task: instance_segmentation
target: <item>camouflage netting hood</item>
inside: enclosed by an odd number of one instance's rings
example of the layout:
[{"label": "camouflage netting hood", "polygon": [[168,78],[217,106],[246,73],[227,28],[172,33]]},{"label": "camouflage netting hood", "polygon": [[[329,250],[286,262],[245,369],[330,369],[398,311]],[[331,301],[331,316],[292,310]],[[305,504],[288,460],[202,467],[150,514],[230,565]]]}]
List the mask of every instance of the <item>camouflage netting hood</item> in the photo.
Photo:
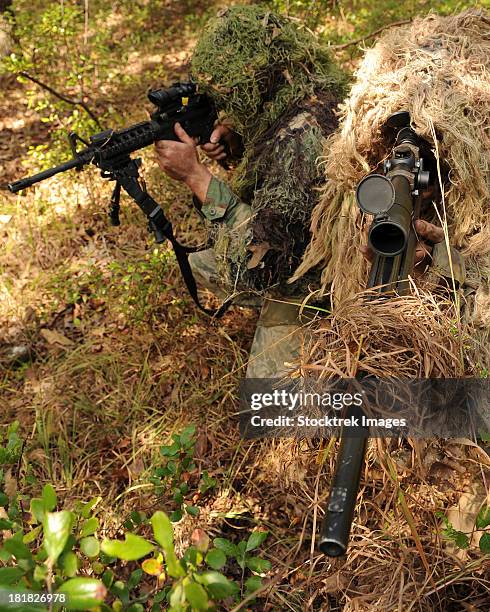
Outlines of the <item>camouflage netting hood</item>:
[{"label": "camouflage netting hood", "polygon": [[230,240],[227,230],[214,226],[211,230],[220,273],[233,288],[237,282],[243,287],[261,291],[273,284],[294,294],[298,287],[287,285],[287,281],[300,261],[310,237],[308,230],[312,211],[319,198],[318,188],[323,182],[323,174],[317,160],[322,155],[325,138],[338,126],[334,110],[341,98],[346,76],[332,62],[325,46],[321,45],[314,35],[290,19],[273,14],[263,6],[232,6],[221,11],[216,18],[210,21],[196,46],[191,63],[191,74],[203,91],[211,96],[215,102],[222,121],[226,121],[241,135],[244,148],[243,155],[231,178],[232,191],[256,213],[248,225],[246,238],[247,246],[267,249],[261,266],[245,259],[252,250],[245,250],[243,240]]},{"label": "camouflage netting hood", "polygon": [[244,138],[245,146],[256,139],[295,103],[320,90],[339,92],[346,79],[332,61],[325,46],[321,45],[313,34],[287,18],[273,14],[267,8],[255,5],[229,7],[219,12],[217,17],[209,22],[196,47],[191,62],[192,77],[200,84],[201,88],[212,96],[218,107],[232,123],[235,130]]}]

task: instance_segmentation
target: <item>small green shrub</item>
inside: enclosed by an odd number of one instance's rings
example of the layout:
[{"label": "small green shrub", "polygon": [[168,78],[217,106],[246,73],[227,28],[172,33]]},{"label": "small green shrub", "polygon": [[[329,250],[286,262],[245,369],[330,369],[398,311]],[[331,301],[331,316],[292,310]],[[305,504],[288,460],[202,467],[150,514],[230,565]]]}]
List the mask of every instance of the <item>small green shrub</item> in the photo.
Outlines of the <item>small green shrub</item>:
[{"label": "small green shrub", "polygon": [[[163,511],[156,511],[149,520],[145,513],[134,510],[125,523],[122,540],[101,539],[97,507],[102,498],[96,497],[85,503],[78,502],[69,508],[60,507],[56,492],[52,484],[45,484],[38,498],[18,493],[12,485],[11,467],[19,465],[24,444],[19,434],[19,422],[13,422],[0,439],[0,530],[4,538],[0,550],[0,601],[6,600],[7,594],[19,597],[8,608],[25,612],[32,610],[88,610],[136,612],[161,610],[164,601],[168,610],[175,612],[215,609],[217,602],[234,605],[243,597],[249,597],[262,586],[262,576],[271,569],[271,562],[254,554],[267,538],[268,532],[254,532],[245,540],[235,543],[223,538],[215,538],[211,547],[209,536],[201,529],[194,529],[192,543],[179,558],[175,551],[172,521]],[[171,444],[161,447],[160,454],[165,459],[155,486],[171,488],[177,508],[171,517],[176,521],[184,511],[195,517],[199,509],[186,503],[186,475],[196,469],[193,457],[196,443],[195,426],[190,426],[172,436]],[[202,495],[217,484],[205,471],[195,488]],[[227,569],[234,576],[241,574],[240,583],[226,577]],[[139,535],[138,530],[152,533],[152,539]],[[50,604],[46,600],[48,595],[59,598]],[[36,480],[29,480],[29,484],[36,485]]]},{"label": "small green shrub", "polygon": [[[253,532],[248,539],[236,545],[222,538],[214,539],[215,547],[209,548],[209,537],[200,529],[194,531],[194,545],[188,547],[180,560],[175,553],[172,522],[164,512],[156,511],[150,519],[153,541],[127,531],[123,540],[98,539],[99,522],[93,511],[100,498],[96,498],[71,510],[56,511],[58,497],[50,484],[43,488],[42,497],[31,499],[29,520],[27,529],[15,521],[6,521],[1,527],[13,532],[0,549],[0,599],[7,592],[26,596],[48,592],[64,598],[53,604],[51,609],[119,611],[138,612],[145,610],[143,604],[151,601],[151,610],[159,611],[164,600],[168,603],[170,612],[213,609],[217,601],[237,602],[241,595],[249,596],[262,586],[261,576],[271,568],[271,562],[251,554],[266,540],[267,532]],[[220,570],[233,561],[237,562],[242,571],[242,585],[228,579]],[[127,563],[142,560],[141,566],[128,575],[120,561]],[[155,582],[151,589],[138,590],[145,575]],[[88,567],[96,578],[79,574]],[[36,610],[48,610],[41,604],[31,607]],[[105,601],[109,596],[113,600],[110,608]],[[252,574],[245,580],[244,575],[247,568]],[[24,604],[17,609],[30,610]]]},{"label": "small green shrub", "polygon": [[[57,496],[52,485],[48,484],[43,487],[41,498],[31,498],[27,519],[15,518],[4,519],[0,528],[11,531],[12,535],[5,540],[0,550],[0,560],[4,566],[0,568],[0,590],[24,594],[46,592],[68,598],[67,610],[88,610],[99,606],[106,597],[107,589],[100,579],[78,575],[79,569],[85,564],[98,556],[100,551],[99,541],[95,534],[99,526],[99,520],[92,514],[92,510],[100,498],[96,498],[85,504],[80,504],[73,510],[57,510]],[[53,609],[61,609],[63,598],[59,603],[55,603]],[[6,500],[2,498],[2,506]],[[43,607],[36,609],[48,609]]]},{"label": "small green shrub", "polygon": [[[480,551],[484,554],[490,554],[490,529],[486,528],[490,526],[490,506],[484,505],[477,516],[475,523],[475,529],[484,531],[479,541],[479,545]],[[453,542],[455,546],[463,550],[468,548],[470,543],[469,535],[461,531],[455,529],[446,516],[441,512],[437,512],[436,516],[442,519],[443,524],[442,535],[447,539]]]},{"label": "small green shrub", "polygon": [[[173,527],[169,518],[164,512],[158,511],[150,518],[155,544],[144,538],[127,533],[124,541],[114,540],[106,540],[102,542],[102,550],[105,554],[127,561],[140,559],[152,553],[152,557],[144,560],[141,565],[141,570],[155,579],[153,606],[152,610],[159,610],[159,604],[165,600],[170,604],[169,612],[182,612],[213,609],[217,601],[237,602],[241,594],[250,596],[262,586],[261,575],[270,570],[271,566],[270,562],[249,553],[260,547],[267,537],[269,532],[253,532],[248,539],[236,545],[221,537],[214,540],[214,547],[209,548],[210,540],[203,530],[198,529],[194,531],[193,538],[194,544],[188,548],[180,560],[176,556],[173,539]],[[230,561],[236,561],[242,571],[242,585],[238,584],[220,572]],[[244,582],[244,572],[247,567],[252,573]],[[171,584],[164,584],[170,580]]]},{"label": "small green shrub", "polygon": [[[188,484],[189,476],[197,469],[194,460],[194,456],[196,440],[196,427],[192,425],[187,427],[179,434],[173,434],[171,444],[160,447],[160,453],[164,464],[155,468],[150,480],[155,486],[155,492],[159,495],[170,492],[176,508],[170,515],[171,522],[180,521],[184,512],[196,517],[199,513],[199,508],[185,500],[192,492]],[[204,470],[198,488],[199,492],[203,494],[216,486],[216,480],[212,478]]]}]

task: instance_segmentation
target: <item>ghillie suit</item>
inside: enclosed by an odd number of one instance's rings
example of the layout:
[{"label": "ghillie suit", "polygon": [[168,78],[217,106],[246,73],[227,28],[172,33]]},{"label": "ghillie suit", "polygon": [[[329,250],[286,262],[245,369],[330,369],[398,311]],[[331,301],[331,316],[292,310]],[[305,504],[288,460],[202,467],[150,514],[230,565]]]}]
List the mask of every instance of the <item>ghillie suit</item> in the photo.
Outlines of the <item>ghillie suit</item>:
[{"label": "ghillie suit", "polygon": [[[333,64],[325,47],[319,44],[314,36],[285,17],[280,17],[259,6],[237,6],[222,10],[207,26],[197,45],[192,58],[191,70],[201,89],[211,95],[223,117],[243,139],[244,153],[232,179],[231,188],[236,198],[247,206],[236,213],[238,223],[216,224],[211,228],[220,274],[232,290],[252,289],[262,291],[275,284],[284,292],[294,293],[296,289],[285,285],[298,264],[309,240],[310,215],[318,199],[317,188],[323,183],[323,176],[316,162],[323,151],[324,138],[332,132],[337,123],[333,110],[339,101],[345,80],[338,68]],[[210,197],[214,209],[222,203],[224,191],[213,185]],[[229,193],[224,202],[237,210]]]},{"label": "ghillie suit", "polygon": [[[344,347],[352,347],[351,355],[332,353],[329,348],[330,333],[320,337],[310,359],[325,362],[324,354],[341,371],[364,370],[386,376],[406,369],[408,354],[411,374],[418,376],[457,376],[464,372],[480,375],[489,369],[490,307],[489,293],[490,275],[490,17],[484,10],[472,9],[451,17],[430,16],[415,20],[411,25],[390,30],[367,53],[357,72],[350,96],[342,107],[340,129],[328,140],[325,153],[326,188],[312,216],[312,240],[294,279],[319,266],[322,270],[322,290],[331,292],[332,300],[342,311],[341,319],[332,319],[336,336]],[[370,223],[359,211],[355,202],[355,188],[360,178],[375,169],[389,153],[389,145],[384,138],[382,127],[389,115],[400,110],[409,110],[413,127],[432,147],[436,162],[434,170],[439,179],[442,194],[424,217],[446,228],[448,241],[465,255],[467,284],[448,300],[446,295],[438,301],[437,291],[414,288],[414,295],[396,305],[387,303],[369,307],[375,315],[372,327],[366,318],[362,298],[352,297],[365,286],[369,265],[363,260],[359,247],[366,242],[366,230]],[[437,335],[425,327],[436,314],[439,322]],[[385,354],[405,344],[405,349],[386,360]],[[355,335],[364,336],[360,346],[352,341]],[[386,343],[388,330],[397,330]],[[455,368],[454,359],[461,365]]]},{"label": "ghillie suit", "polygon": [[[328,378],[369,375],[399,379],[480,377],[490,370],[489,236],[490,186],[489,130],[490,108],[490,21],[487,12],[471,9],[451,18],[432,15],[386,33],[366,55],[357,72],[352,91],[342,107],[339,130],[328,140],[325,150],[326,187],[312,217],[312,241],[296,276],[321,266],[323,290],[331,295],[332,314],[312,327],[312,344],[302,361],[301,373]],[[467,584],[476,589],[484,570],[473,570],[470,563],[454,563],[455,551],[434,533],[436,504],[446,511],[467,497],[470,486],[480,508],[489,490],[484,476],[488,458],[482,449],[435,439],[420,441],[370,440],[367,452],[368,468],[359,493],[355,524],[342,574],[349,577],[334,595],[346,612],[357,610],[445,610],[463,599]],[[367,302],[364,291],[370,268],[359,250],[367,241],[367,230],[372,218],[364,219],[355,202],[356,184],[390,155],[392,142],[386,142],[382,127],[390,115],[399,110],[409,110],[415,131],[429,142],[437,158],[443,195],[435,200],[437,211],[430,206],[424,219],[447,227],[447,239],[465,255],[467,280],[457,291],[439,286],[429,273],[414,281],[410,295]],[[476,469],[457,484],[452,476],[438,475],[433,457],[443,463],[457,455],[456,469],[474,464]],[[326,492],[320,503],[327,503],[327,483],[332,481],[332,462],[329,455],[324,467],[325,478],[314,480],[315,461],[303,468],[310,475],[310,493],[315,482]],[[468,416],[480,418],[490,426],[488,402],[469,407]],[[437,416],[454,432],[455,418],[445,410]],[[488,589],[483,587],[478,594],[488,607]],[[474,540],[465,554],[479,556]],[[390,473],[377,487],[374,483],[380,472]],[[454,576],[454,591],[445,587],[448,575]],[[288,491],[304,487],[299,478]],[[414,460],[392,460],[405,454]],[[475,517],[468,527],[455,529],[474,530]],[[390,578],[380,582],[380,571]],[[306,492],[300,490],[297,499],[303,499]]]},{"label": "ghillie suit", "polygon": [[202,90],[213,98],[222,117],[241,136],[244,152],[229,185],[213,177],[201,210],[209,225],[212,249],[189,258],[197,278],[214,291],[216,284],[227,297],[253,293],[265,301],[251,353],[255,367],[249,366],[248,374],[257,377],[274,377],[295,354],[300,342],[298,332],[298,307],[267,301],[271,296],[283,301],[300,301],[310,280],[318,287],[318,271],[306,276],[294,285],[286,283],[300,262],[310,238],[309,226],[324,178],[317,159],[322,155],[326,138],[337,126],[335,109],[343,91],[345,78],[313,35],[288,19],[273,14],[261,6],[235,6],[223,10],[207,26],[195,49],[191,64],[192,75]]}]

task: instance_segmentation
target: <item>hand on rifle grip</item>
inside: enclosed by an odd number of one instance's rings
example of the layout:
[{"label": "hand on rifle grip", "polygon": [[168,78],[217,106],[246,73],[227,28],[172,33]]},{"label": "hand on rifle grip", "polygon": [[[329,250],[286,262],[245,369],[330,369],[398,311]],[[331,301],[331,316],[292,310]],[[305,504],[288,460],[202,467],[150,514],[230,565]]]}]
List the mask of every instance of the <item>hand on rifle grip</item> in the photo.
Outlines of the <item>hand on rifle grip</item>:
[{"label": "hand on rifle grip", "polygon": [[213,131],[210,137],[210,141],[200,146],[201,148],[210,159],[217,161],[224,159],[229,155],[229,142],[235,133],[226,125],[218,124]]}]

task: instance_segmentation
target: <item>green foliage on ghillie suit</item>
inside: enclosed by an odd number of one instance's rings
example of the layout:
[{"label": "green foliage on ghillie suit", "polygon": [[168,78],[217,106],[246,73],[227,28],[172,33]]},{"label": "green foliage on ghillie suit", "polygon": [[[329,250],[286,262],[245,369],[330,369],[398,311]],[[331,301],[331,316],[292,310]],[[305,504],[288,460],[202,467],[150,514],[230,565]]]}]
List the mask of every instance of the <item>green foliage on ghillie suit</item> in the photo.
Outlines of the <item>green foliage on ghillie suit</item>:
[{"label": "green foliage on ghillie suit", "polygon": [[263,6],[235,6],[221,10],[217,17],[209,22],[194,51],[191,64],[192,75],[199,83],[201,89],[212,96],[222,114],[231,124],[234,130],[242,136],[245,148],[244,159],[236,174],[235,186],[246,188],[242,183],[244,169],[253,158],[253,149],[268,129],[279,121],[304,99],[319,93],[330,93],[335,97],[341,96],[346,82],[345,77],[332,60],[326,47],[320,44],[315,36],[287,18],[273,14]]},{"label": "green foliage on ghillie suit", "polygon": [[[489,345],[490,329],[490,97],[490,15],[482,9],[471,9],[451,17],[431,16],[414,20],[412,25],[391,29],[367,53],[356,74],[356,80],[342,110],[339,130],[330,138],[325,150],[325,169],[327,180],[323,195],[312,216],[312,240],[295,277],[321,266],[323,290],[331,292],[334,304],[343,304],[343,317],[347,317],[345,300],[351,300],[350,319],[358,337],[366,333],[362,347],[354,347],[353,352],[369,358],[368,371],[397,374],[406,362],[406,351],[382,364],[387,351],[383,330],[397,329],[403,340],[422,338],[431,340],[422,347],[413,345],[411,366],[421,375],[456,376],[452,358],[441,347],[454,347],[454,337],[458,339],[459,349],[454,352],[466,371],[479,374],[490,367]],[[355,202],[355,189],[358,181],[388,155],[390,146],[383,137],[382,127],[389,115],[400,110],[409,110],[415,131],[428,141],[439,163],[443,197],[439,198],[426,218],[446,228],[449,242],[464,253],[470,286],[459,292],[459,299],[436,301],[434,290],[424,294],[415,290],[411,299],[402,300],[398,309],[393,305],[377,306],[377,329],[367,326],[361,301],[353,297],[365,284],[368,268],[359,250],[360,245],[366,243],[366,231],[371,221],[359,212]],[[427,337],[422,325],[435,316],[445,324],[438,326],[438,334]],[[346,362],[344,355],[331,360],[339,365]],[[399,347],[394,335],[390,344],[394,351]],[[329,340],[318,344],[325,349]],[[410,334],[403,335],[403,329],[411,329]],[[345,338],[345,347],[352,340]]]},{"label": "green foliage on ghillie suit", "polygon": [[[243,283],[253,289],[264,289],[271,282],[270,271],[275,282],[284,285],[298,264],[309,239],[308,229],[311,213],[318,200],[317,188],[324,179],[315,161],[323,149],[323,138],[331,133],[337,124],[333,111],[345,88],[345,77],[332,61],[325,46],[321,45],[313,34],[287,18],[272,14],[267,8],[256,6],[232,6],[221,11],[216,18],[209,22],[195,49],[191,64],[191,72],[201,89],[212,96],[222,117],[243,137],[244,155],[233,176],[232,187],[241,200],[251,204],[254,212],[262,211],[253,224],[249,245],[267,242],[272,246],[261,269],[250,272],[242,265]],[[277,142],[281,129],[288,130],[292,120],[303,111],[309,113],[318,126],[301,137],[290,137],[287,145]],[[227,236],[228,245],[223,269],[236,259],[236,267],[243,263],[244,253],[233,249]],[[215,250],[219,256],[224,242],[218,235]],[[240,240],[230,240],[239,246]],[[274,259],[274,263],[268,262],[267,257]]]}]

